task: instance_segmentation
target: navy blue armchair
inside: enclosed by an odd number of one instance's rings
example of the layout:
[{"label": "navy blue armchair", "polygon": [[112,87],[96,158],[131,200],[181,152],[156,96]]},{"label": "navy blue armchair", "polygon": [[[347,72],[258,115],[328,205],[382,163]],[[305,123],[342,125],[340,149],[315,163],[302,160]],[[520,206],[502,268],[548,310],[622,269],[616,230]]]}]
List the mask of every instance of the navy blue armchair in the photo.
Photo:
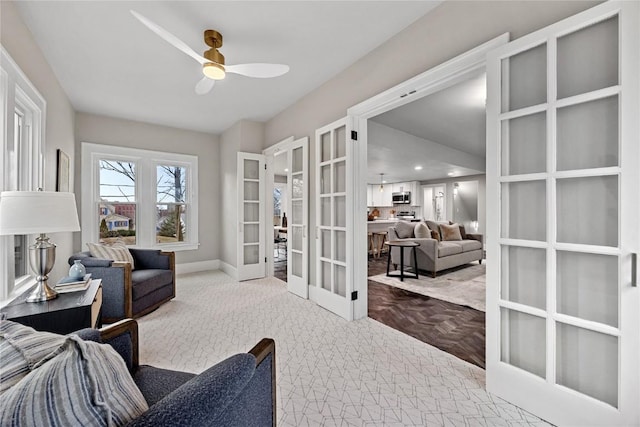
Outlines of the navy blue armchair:
[{"label": "navy blue armchair", "polygon": [[129,249],[134,259],[135,270],[132,271],[130,263],[116,262],[112,260],[93,257],[89,251],[73,254],[68,261],[69,265],[73,264],[75,260],[80,260],[92,277],[102,279],[103,300],[102,305],[102,322],[111,323],[126,318],[137,318],[154,310],[161,305],[175,297],[175,252],[163,252],[159,250],[141,249]]},{"label": "navy blue armchair", "polygon": [[127,425],[134,426],[152,426],[156,427],[169,426],[276,426],[275,342],[267,337],[263,339],[247,353],[236,354],[211,367],[198,375],[184,372],[174,371],[138,364],[138,326],[136,320],[126,319],[101,329],[84,329],[76,333],[82,338],[111,345],[123,358],[149,406],[149,410]]}]

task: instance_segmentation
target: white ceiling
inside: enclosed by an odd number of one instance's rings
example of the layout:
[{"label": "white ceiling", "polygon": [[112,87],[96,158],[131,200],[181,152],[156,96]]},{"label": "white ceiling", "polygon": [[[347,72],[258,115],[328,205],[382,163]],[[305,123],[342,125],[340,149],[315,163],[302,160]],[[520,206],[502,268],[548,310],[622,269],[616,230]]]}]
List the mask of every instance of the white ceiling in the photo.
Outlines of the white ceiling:
[{"label": "white ceiling", "polygon": [[[377,116],[371,119],[375,122],[426,140],[484,159],[486,155],[486,117],[485,113],[486,93],[486,73],[481,73],[462,82],[420,99]],[[416,180],[423,181],[444,178],[448,176],[462,176],[483,173],[485,169],[464,167],[462,162],[446,161],[436,156],[426,143],[424,146],[399,147],[397,141],[386,139],[374,141],[370,136],[368,148],[368,183],[380,183],[380,173],[385,173],[385,180],[392,182]],[[416,165],[424,167],[419,171],[413,170]],[[458,156],[462,159],[469,156]]]},{"label": "white ceiling", "polygon": [[[144,1],[136,2],[114,1],[31,1],[15,3],[76,110],[80,111],[219,134],[240,119],[266,121],[350,65],[438,5],[442,1],[294,1],[290,2],[254,1]],[[216,29],[223,34],[224,44],[220,50],[225,56],[227,65],[257,61],[289,64],[292,70],[284,76],[272,79],[253,79],[231,74],[204,97],[194,94],[194,86],[202,77],[200,65],[150,31],[130,14],[129,9],[134,9],[175,35],[200,54],[206,49],[202,36],[204,29]]]}]

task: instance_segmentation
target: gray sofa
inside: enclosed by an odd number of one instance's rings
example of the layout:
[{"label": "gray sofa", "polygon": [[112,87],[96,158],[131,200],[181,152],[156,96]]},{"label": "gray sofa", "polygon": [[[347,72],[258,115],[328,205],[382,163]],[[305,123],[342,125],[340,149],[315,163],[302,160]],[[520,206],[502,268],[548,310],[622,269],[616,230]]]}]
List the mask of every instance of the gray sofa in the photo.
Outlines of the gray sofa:
[{"label": "gray sofa", "polygon": [[175,252],[163,252],[159,250],[143,249],[129,249],[134,259],[135,270],[132,271],[130,263],[116,262],[112,260],[93,257],[89,251],[73,254],[67,262],[72,266],[75,260],[80,260],[85,267],[87,273],[91,273],[93,278],[102,278],[103,301],[102,306],[102,322],[111,323],[126,318],[137,318],[154,310],[162,304],[175,297]]},{"label": "gray sofa", "polygon": [[[407,224],[414,224],[400,221],[396,225],[388,228],[388,240],[413,241],[419,243],[416,252],[419,270],[431,271],[432,277],[436,277],[436,273],[443,270],[459,266],[475,261],[481,263],[484,255],[482,234],[465,233],[465,239],[454,241],[440,241],[436,238],[417,238],[413,235],[406,237]],[[400,262],[400,248],[394,247],[391,251],[391,262],[396,270]],[[439,234],[438,224],[428,221],[427,225],[430,231],[435,231]],[[405,266],[409,266],[414,269],[412,256],[404,256]],[[403,233],[399,237],[397,228],[402,229]]]}]

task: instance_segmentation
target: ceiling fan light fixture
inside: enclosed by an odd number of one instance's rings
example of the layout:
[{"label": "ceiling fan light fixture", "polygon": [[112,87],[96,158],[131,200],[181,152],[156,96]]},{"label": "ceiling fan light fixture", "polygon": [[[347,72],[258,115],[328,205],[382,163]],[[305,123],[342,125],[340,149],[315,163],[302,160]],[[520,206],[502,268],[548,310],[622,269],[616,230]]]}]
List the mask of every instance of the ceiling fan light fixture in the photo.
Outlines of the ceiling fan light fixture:
[{"label": "ceiling fan light fixture", "polygon": [[216,63],[209,62],[203,65],[203,74],[207,77],[214,80],[220,80],[224,79],[226,74],[224,66]]}]

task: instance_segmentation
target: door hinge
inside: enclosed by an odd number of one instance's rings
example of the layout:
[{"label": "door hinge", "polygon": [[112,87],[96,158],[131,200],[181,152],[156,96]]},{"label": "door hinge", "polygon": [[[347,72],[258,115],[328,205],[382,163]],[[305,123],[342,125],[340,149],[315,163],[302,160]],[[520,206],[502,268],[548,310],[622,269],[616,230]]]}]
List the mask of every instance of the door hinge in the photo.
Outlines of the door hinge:
[{"label": "door hinge", "polygon": [[353,301],[358,299],[358,293],[357,291],[353,291],[351,294],[351,300]]},{"label": "door hinge", "polygon": [[355,141],[359,140],[358,139],[358,132],[352,130],[351,133],[351,139]]},{"label": "door hinge", "polygon": [[267,261],[267,257],[265,257],[265,264]]},{"label": "door hinge", "polygon": [[264,169],[267,170],[267,166],[265,162],[264,167]]}]

